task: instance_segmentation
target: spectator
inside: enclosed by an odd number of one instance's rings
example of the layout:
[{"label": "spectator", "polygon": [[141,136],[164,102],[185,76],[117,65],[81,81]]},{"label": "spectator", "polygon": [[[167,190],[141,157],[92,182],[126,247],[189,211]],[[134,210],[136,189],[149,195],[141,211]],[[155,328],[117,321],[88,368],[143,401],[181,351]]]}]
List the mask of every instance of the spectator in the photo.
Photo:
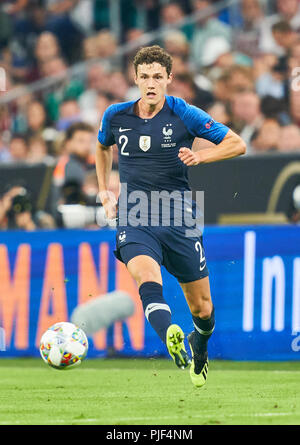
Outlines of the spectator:
[{"label": "spectator", "polygon": [[290,125],[282,126],[280,129],[280,134],[278,142],[278,151],[283,152],[291,152],[296,151],[300,153],[300,128],[296,126],[298,125],[292,124],[288,124]]},{"label": "spectator", "polygon": [[194,29],[193,37],[191,43],[191,63],[195,65],[197,68],[201,68],[203,64],[203,53],[210,39],[216,37],[220,37],[225,41],[223,42],[231,43],[231,31],[230,27],[214,17],[212,10],[212,1],[208,0],[193,0],[194,11],[197,13],[201,11],[211,11],[209,15],[199,20]]},{"label": "spectator", "polygon": [[33,212],[33,206],[30,195],[26,189],[22,187],[18,186],[14,186],[9,189],[3,196],[0,201],[0,227],[3,229],[19,229],[29,231],[35,230],[37,226],[34,221]]},{"label": "spectator", "polygon": [[135,79],[136,75],[134,65],[131,60],[129,60],[126,67],[126,79],[128,83],[128,89],[125,98],[126,101],[137,100],[140,98],[140,93],[139,89],[136,85],[135,83]]},{"label": "spectator", "polygon": [[[203,51],[202,58],[202,65],[205,67],[209,67],[213,65],[218,67],[218,62],[221,57],[229,54],[231,57],[231,46],[229,42],[222,37],[215,36],[217,37],[211,37],[208,41]],[[217,71],[220,73],[220,70]]]},{"label": "spectator", "polygon": [[117,48],[117,41],[114,35],[108,30],[101,30],[97,35],[97,57],[104,58],[108,58],[114,56],[116,52]]},{"label": "spectator", "polygon": [[[173,58],[173,62],[172,71],[173,75],[181,74],[190,72],[189,66],[187,62],[181,57],[176,55],[173,55],[172,58]],[[195,80],[196,82],[196,77]]]},{"label": "spectator", "polygon": [[21,134],[26,133],[27,129],[27,123],[26,119],[27,109],[34,97],[32,93],[28,90],[26,86],[24,86],[23,93],[17,97],[14,103],[16,109],[11,114],[11,127],[10,129],[12,133],[16,133]]},{"label": "spectator", "polygon": [[78,100],[80,107],[81,111],[95,108],[98,94],[106,94],[108,90],[109,80],[109,76],[108,69],[107,65],[98,63],[93,65],[89,67],[87,75],[86,89],[80,96]]},{"label": "spectator", "polygon": [[60,81],[56,85],[55,91],[54,91],[46,96],[45,101],[46,107],[50,120],[54,122],[59,118],[59,107],[63,100],[72,98],[77,100],[82,93],[84,89],[83,83],[81,81],[74,79],[70,80],[66,74],[67,66],[65,62],[62,58],[56,58],[49,61],[45,62],[44,67],[44,74],[47,76],[61,76]]},{"label": "spectator", "polygon": [[48,154],[48,150],[47,145],[45,141],[42,137],[36,136],[35,137],[31,137],[29,140],[28,147],[28,152],[26,160],[26,162],[31,164],[42,163],[48,164],[52,165],[54,162],[54,158]]},{"label": "spectator", "polygon": [[16,15],[14,23],[14,31],[13,42],[11,46],[15,48],[15,50],[18,54],[22,54],[23,59],[31,64],[34,59],[34,49],[36,40],[41,33],[46,30],[47,14],[46,10],[43,6],[42,2],[37,0],[28,1],[23,15]]},{"label": "spectator", "polygon": [[27,105],[26,112],[26,137],[30,138],[34,137],[43,138],[47,145],[47,149],[51,154],[53,151],[54,141],[57,135],[56,130],[48,124],[48,119],[45,108],[43,103],[33,98],[33,100]]},{"label": "spectator", "polygon": [[86,173],[84,181],[81,188],[85,204],[88,205],[93,206],[97,206],[98,204],[97,199],[98,201],[98,196],[99,190],[97,176],[95,168],[94,170],[91,170]]},{"label": "spectator", "polygon": [[228,70],[226,70],[215,80],[214,80],[212,89],[215,99],[226,104],[230,102],[231,97],[232,97],[228,87],[229,79],[229,74]]},{"label": "spectator", "polygon": [[26,162],[26,160],[28,152],[28,147],[26,139],[23,135],[18,135],[16,134],[12,136],[9,147],[11,158],[11,162],[19,163],[22,162]]},{"label": "spectator", "polygon": [[282,48],[283,52],[283,55],[286,55],[290,50],[294,43],[296,42],[298,35],[296,31],[294,31],[292,27],[288,21],[280,21],[272,25],[272,33],[273,37],[276,42],[277,45]]},{"label": "spectator", "polygon": [[83,56],[85,60],[94,59],[95,59],[99,56],[98,45],[98,39],[97,35],[91,35],[93,36],[86,37],[83,42]]},{"label": "spectator", "polygon": [[259,55],[259,50],[258,46],[260,34],[260,28],[262,21],[264,17],[264,13],[262,9],[261,4],[259,0],[242,0],[241,3],[242,26],[239,27],[236,32],[234,38],[234,49],[239,52],[243,53],[251,57],[255,57]]},{"label": "spectator", "polygon": [[231,114],[227,107],[224,103],[220,102],[216,101],[218,102],[215,102],[206,109],[208,113],[214,120],[219,122],[225,125],[232,127],[231,116]]},{"label": "spectator", "polygon": [[277,0],[276,4],[277,6],[277,13],[271,16],[265,18],[261,24],[260,29],[260,33],[259,48],[262,53],[272,53],[278,56],[284,55],[284,49],[277,44],[272,33],[272,26],[276,23],[283,20],[288,22],[292,28],[292,29],[296,31],[300,29],[300,9],[298,0]]},{"label": "spectator", "polygon": [[227,85],[229,89],[231,96],[238,92],[244,91],[255,90],[255,87],[253,75],[253,71],[251,67],[242,66],[238,65],[234,65],[228,69],[228,78]]},{"label": "spectator", "polygon": [[43,31],[37,39],[34,50],[35,61],[32,65],[30,75],[29,73],[28,80],[33,81],[37,80],[43,76],[43,65],[48,61],[61,57],[61,49],[57,37],[52,33],[47,31]]},{"label": "spectator", "polygon": [[121,61],[121,57],[116,57],[117,47],[117,39],[109,30],[105,29],[96,34],[89,37],[84,40],[83,45],[83,52],[85,60],[92,59],[110,59],[105,62],[108,63],[110,68],[117,69],[121,69],[122,64]]},{"label": "spectator", "polygon": [[261,110],[265,118],[273,118],[277,120],[281,125],[286,125],[291,123],[291,119],[289,115],[287,105],[283,99],[278,99],[271,96],[265,96],[261,98]]},{"label": "spectator", "polygon": [[209,79],[213,80],[224,72],[224,70],[234,66],[235,65],[246,66],[248,67],[252,65],[252,60],[247,56],[243,54],[232,51],[229,43],[221,37],[213,37],[209,39],[203,52],[202,59],[203,66],[206,74]]},{"label": "spectator", "polygon": [[36,100],[34,100],[28,104],[26,112],[27,130],[27,135],[31,137],[32,136],[36,136],[40,135],[41,136],[43,132],[46,127],[46,119],[47,119],[45,107],[44,107],[43,103]]},{"label": "spectator", "polygon": [[233,128],[242,138],[245,142],[247,146],[247,153],[252,154],[251,140],[255,133],[259,130],[263,123],[264,117],[261,111],[260,104],[260,99],[256,93],[252,91],[243,91],[234,95],[231,102],[232,120],[231,124]]},{"label": "spectator", "polygon": [[178,74],[173,80],[169,87],[169,91],[173,94],[182,98],[188,102],[205,110],[210,105],[211,105],[214,99],[212,94],[210,92],[200,88],[195,83],[192,75],[188,73]]},{"label": "spectator", "polygon": [[53,174],[53,184],[51,197],[52,201],[52,213],[59,224],[61,224],[61,214],[57,207],[61,204],[68,204],[81,201],[82,188],[87,172],[95,168],[94,156],[92,154],[92,149],[94,142],[94,130],[92,126],[83,122],[78,122],[73,124],[66,130],[64,142],[65,149],[63,154],[58,161]]},{"label": "spectator", "polygon": [[133,60],[136,53],[136,46],[135,42],[139,39],[141,38],[144,33],[144,30],[139,28],[129,28],[125,34],[125,42],[128,44],[134,44],[134,49],[133,49],[127,53],[124,62],[125,66],[126,65],[128,60]]},{"label": "spectator", "polygon": [[[170,1],[172,2],[166,4],[162,6],[160,14],[161,26],[166,27],[170,27],[175,26],[184,19],[184,11],[181,6],[178,2],[174,2]],[[180,26],[180,30],[185,36],[188,41],[192,40],[193,32],[193,25],[187,24]]]},{"label": "spectator", "polygon": [[8,228],[9,222],[9,212],[11,211],[12,207],[13,199],[17,196],[24,190],[23,188],[18,186],[13,186],[15,187],[12,187],[1,196],[0,201],[0,228],[3,230]]},{"label": "spectator", "polygon": [[65,60],[60,56],[44,60],[42,64],[42,74],[44,77],[55,76],[61,75],[62,77],[64,75],[68,67],[68,66]]},{"label": "spectator", "polygon": [[78,122],[73,124],[66,130],[65,139],[66,154],[60,157],[56,166],[53,177],[56,185],[60,186],[65,182],[70,181],[74,181],[82,185],[86,173],[89,169],[94,168],[94,158],[92,155],[92,150],[94,139],[94,128],[88,124],[82,122]]},{"label": "spectator", "polygon": [[256,90],[261,97],[267,96],[271,96],[275,98],[280,99],[285,97],[287,93],[286,89],[287,87],[287,69],[286,60],[283,58],[279,58],[278,62],[274,65],[270,71],[264,73],[256,79]]},{"label": "spectator", "polygon": [[[74,10],[78,5],[78,0],[44,0],[44,8],[46,9],[47,17],[45,25],[45,29],[55,34],[59,41],[64,57],[67,59],[69,63],[74,63],[80,59],[82,43],[84,36],[82,30],[73,19],[72,11],[74,15]],[[82,24],[88,15],[88,10],[82,17]]]},{"label": "spectator", "polygon": [[129,87],[129,86],[125,77],[122,72],[118,71],[115,71],[111,73],[109,77],[108,88],[107,92],[108,92],[114,101],[120,102],[124,101],[128,91]]},{"label": "spectator", "polygon": [[[139,28],[131,28],[129,29],[128,29],[125,35],[125,39],[127,43],[132,42],[133,42],[138,39],[144,34],[144,30]],[[129,56],[130,58],[130,55]]]},{"label": "spectator", "polygon": [[276,119],[265,119],[260,128],[257,132],[253,137],[251,144],[253,148],[253,152],[257,154],[259,153],[263,153],[272,151],[276,151],[278,147],[278,143],[280,135],[280,126]]},{"label": "spectator", "polygon": [[57,122],[56,127],[58,131],[66,131],[70,125],[81,120],[81,116],[80,109],[79,105],[76,99],[70,98],[65,98],[61,103],[59,107],[59,117]]},{"label": "spectator", "polygon": [[12,219],[10,228],[14,228],[23,230],[28,231],[32,231],[37,228],[35,223],[33,219],[33,207],[30,198],[25,190],[18,195],[13,198],[11,212],[12,210]]},{"label": "spectator", "polygon": [[183,32],[179,31],[170,31],[164,35],[164,41],[163,45],[166,51],[173,57],[173,56],[177,56],[181,58],[182,60],[187,61],[189,57],[189,44],[187,39]]},{"label": "spectator", "polygon": [[260,76],[273,70],[274,66],[278,63],[278,57],[275,55],[271,53],[264,53],[266,54],[261,54],[253,59],[253,76],[255,80],[259,78]]},{"label": "spectator", "polygon": [[84,122],[86,122],[95,127],[96,130],[98,131],[101,120],[104,113],[110,104],[110,101],[109,101],[107,96],[101,93],[99,93],[96,98],[95,103],[93,108],[91,107],[81,109],[81,115]]},{"label": "spectator", "polygon": [[38,228],[55,228],[55,223],[51,215],[43,211],[35,212],[30,193],[23,187],[17,186],[13,186],[0,198],[0,229],[15,229],[19,230],[32,231]]},{"label": "spectator", "polygon": [[48,60],[61,56],[61,52],[58,40],[56,36],[53,33],[45,31],[38,37],[35,48],[35,56],[39,65],[39,63],[43,63]]},{"label": "spectator", "polygon": [[229,103],[234,95],[235,94],[244,91],[255,91],[253,71],[250,67],[248,67],[237,65],[233,65],[226,70],[214,81],[213,86],[213,94],[216,99],[225,103]]}]

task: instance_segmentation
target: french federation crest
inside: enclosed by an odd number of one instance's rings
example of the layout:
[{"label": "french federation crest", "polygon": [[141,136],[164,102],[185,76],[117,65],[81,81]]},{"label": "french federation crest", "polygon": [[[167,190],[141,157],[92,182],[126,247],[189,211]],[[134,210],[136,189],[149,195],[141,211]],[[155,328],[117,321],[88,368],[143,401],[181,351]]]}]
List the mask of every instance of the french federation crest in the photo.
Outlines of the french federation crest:
[{"label": "french federation crest", "polygon": [[149,136],[140,136],[139,141],[139,147],[145,152],[149,150],[151,146],[151,137]]}]

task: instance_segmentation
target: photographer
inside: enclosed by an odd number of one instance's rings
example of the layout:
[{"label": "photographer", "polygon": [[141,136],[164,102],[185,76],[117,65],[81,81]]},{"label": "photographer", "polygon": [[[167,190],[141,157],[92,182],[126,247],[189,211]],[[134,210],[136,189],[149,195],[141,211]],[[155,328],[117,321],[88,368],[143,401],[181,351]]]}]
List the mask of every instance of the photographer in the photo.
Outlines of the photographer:
[{"label": "photographer", "polygon": [[0,201],[0,226],[2,230],[9,229],[19,229],[28,231],[35,230],[37,226],[33,219],[33,207],[28,193],[24,187],[15,186],[8,190],[2,197]]},{"label": "photographer", "polygon": [[32,231],[38,229],[54,229],[56,226],[53,217],[49,214],[40,210],[36,212],[34,210],[34,206],[29,192],[24,187],[18,186],[12,186],[0,199],[0,229],[3,230],[19,230]]},{"label": "photographer", "polygon": [[[115,219],[111,221],[106,219],[105,212],[98,198],[98,187],[97,178],[95,170],[93,170],[86,173],[86,174],[83,184],[81,185],[76,181],[72,180],[66,181],[61,190],[61,196],[60,203],[57,208],[58,212],[58,224],[63,227],[68,228],[100,228],[98,227],[114,228],[116,223]],[[109,189],[115,196],[117,201],[119,193],[119,175],[117,171],[113,171],[109,183]]]}]

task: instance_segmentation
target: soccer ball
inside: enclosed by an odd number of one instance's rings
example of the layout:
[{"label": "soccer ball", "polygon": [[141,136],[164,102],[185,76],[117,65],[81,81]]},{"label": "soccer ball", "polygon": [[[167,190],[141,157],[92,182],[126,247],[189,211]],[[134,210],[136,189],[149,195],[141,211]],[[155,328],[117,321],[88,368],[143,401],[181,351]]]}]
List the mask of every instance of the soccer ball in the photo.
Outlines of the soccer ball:
[{"label": "soccer ball", "polygon": [[75,324],[67,322],[60,322],[51,326],[42,336],[40,342],[40,354],[45,363],[56,369],[69,369],[80,364],[86,356],[88,349],[88,341],[84,331],[75,325]]}]

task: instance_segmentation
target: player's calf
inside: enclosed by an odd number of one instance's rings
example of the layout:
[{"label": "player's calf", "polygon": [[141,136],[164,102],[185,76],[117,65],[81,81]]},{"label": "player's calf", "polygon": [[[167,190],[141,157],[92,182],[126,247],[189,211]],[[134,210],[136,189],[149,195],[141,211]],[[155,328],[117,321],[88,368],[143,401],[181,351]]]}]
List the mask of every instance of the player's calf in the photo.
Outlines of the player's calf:
[{"label": "player's calf", "polygon": [[166,302],[163,297],[163,292],[162,285],[158,283],[154,282],[145,282],[139,287],[139,291],[142,302],[145,315],[148,321],[164,343],[165,343],[166,339],[166,333],[168,328],[171,324],[171,312],[170,308]]}]

